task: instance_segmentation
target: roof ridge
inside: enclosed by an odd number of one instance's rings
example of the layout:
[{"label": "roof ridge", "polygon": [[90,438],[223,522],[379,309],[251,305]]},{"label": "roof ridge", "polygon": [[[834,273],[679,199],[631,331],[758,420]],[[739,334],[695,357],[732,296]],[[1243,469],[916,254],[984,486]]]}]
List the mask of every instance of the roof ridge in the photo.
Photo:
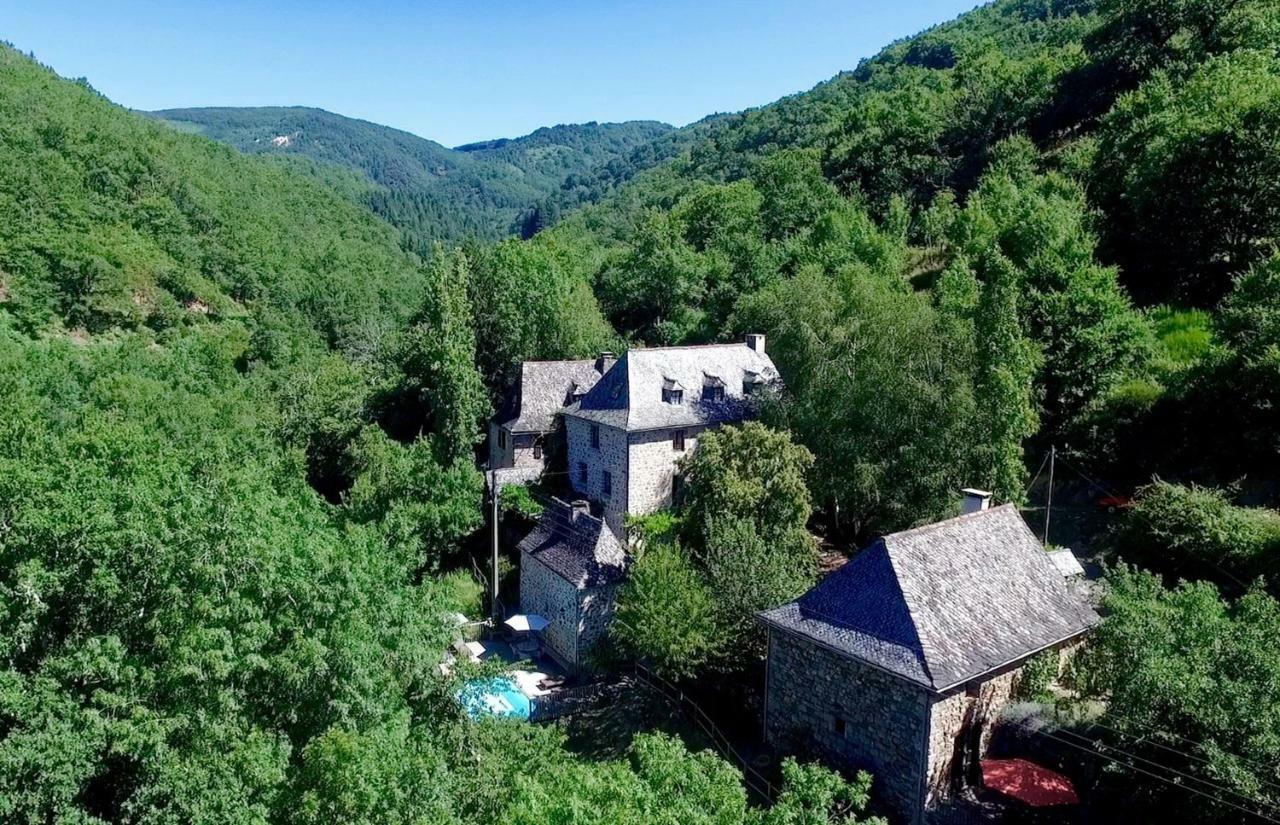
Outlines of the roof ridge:
[{"label": "roof ridge", "polygon": [[916,614],[916,607],[903,586],[901,576],[894,556],[889,550],[887,542],[883,537],[877,540],[877,545],[882,548],[892,573],[891,577],[906,611],[913,632],[919,645],[919,653],[918,657],[920,666],[930,687],[936,687],[936,681],[930,665],[931,654],[934,650],[933,640],[927,640]]},{"label": "roof ridge", "polygon": [[740,346],[749,348],[745,342],[740,341],[738,342],[730,342],[686,345],[676,345],[656,347],[638,347],[628,348],[627,353],[636,352],[647,352],[700,349],[707,349],[715,347],[727,347]]},{"label": "roof ridge", "polygon": [[1015,506],[1011,501],[1003,504],[970,513],[965,513],[942,520],[899,531],[881,536],[879,540],[912,536],[918,535],[966,521],[974,520],[985,515],[1014,508]]}]

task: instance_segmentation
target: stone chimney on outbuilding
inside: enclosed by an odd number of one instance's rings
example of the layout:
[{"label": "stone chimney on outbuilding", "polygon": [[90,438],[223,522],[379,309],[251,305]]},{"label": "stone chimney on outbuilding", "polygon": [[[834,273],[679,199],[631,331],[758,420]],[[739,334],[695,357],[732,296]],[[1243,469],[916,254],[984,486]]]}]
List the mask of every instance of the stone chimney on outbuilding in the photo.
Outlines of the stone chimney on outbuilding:
[{"label": "stone chimney on outbuilding", "polygon": [[766,339],[764,334],[753,333],[745,335],[745,342],[747,347],[760,354],[765,354],[765,347]]},{"label": "stone chimney on outbuilding", "polygon": [[595,369],[600,375],[604,375],[616,362],[616,358],[614,353],[609,351],[603,351],[599,353],[595,363]]},{"label": "stone chimney on outbuilding", "polygon": [[973,488],[966,488],[961,491],[963,495],[962,509],[962,513],[967,514],[988,510],[991,504],[992,494],[991,492]]},{"label": "stone chimney on outbuilding", "polygon": [[571,512],[571,523],[576,523],[580,518],[590,515],[590,504],[587,500],[579,499],[571,502],[570,506]]}]

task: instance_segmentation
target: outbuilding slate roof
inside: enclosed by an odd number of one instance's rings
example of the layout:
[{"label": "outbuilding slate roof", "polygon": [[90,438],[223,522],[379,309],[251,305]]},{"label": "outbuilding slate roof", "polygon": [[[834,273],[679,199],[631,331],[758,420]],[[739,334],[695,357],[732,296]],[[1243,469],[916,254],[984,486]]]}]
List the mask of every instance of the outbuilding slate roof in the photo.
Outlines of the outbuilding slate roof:
[{"label": "outbuilding slate roof", "polygon": [[[676,347],[629,349],[580,402],[567,408],[564,414],[630,431],[640,431],[672,427],[709,425],[740,421],[750,417],[755,411],[755,399],[743,395],[743,383],[780,384],[779,374],[768,355],[743,343]],[[723,397],[716,401],[703,401],[702,394],[705,386],[724,387]],[[668,403],[663,400],[663,388],[683,390],[682,403]]]},{"label": "outbuilding slate roof", "polygon": [[555,415],[571,402],[571,393],[586,395],[601,377],[600,369],[602,365],[600,359],[557,361],[528,361],[521,363],[521,376],[498,414],[498,423],[514,433],[547,432],[553,429]]},{"label": "outbuilding slate roof", "polygon": [[626,576],[627,554],[615,535],[601,519],[584,512],[575,514],[571,505],[554,498],[544,509],[537,525],[518,545],[520,551],[528,553],[580,590],[614,583]]},{"label": "outbuilding slate roof", "polygon": [[1004,505],[881,538],[797,600],[761,614],[761,619],[771,626],[812,639],[934,691],[942,691],[1085,632],[1096,624],[1099,616],[1065,581],[1013,505]]}]

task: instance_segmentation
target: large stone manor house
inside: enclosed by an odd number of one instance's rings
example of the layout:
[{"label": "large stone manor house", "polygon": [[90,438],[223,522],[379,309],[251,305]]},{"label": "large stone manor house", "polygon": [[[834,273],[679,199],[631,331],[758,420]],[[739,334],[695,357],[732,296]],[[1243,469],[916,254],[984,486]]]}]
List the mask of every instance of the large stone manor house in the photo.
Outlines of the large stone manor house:
[{"label": "large stone manor house", "polygon": [[571,502],[556,501],[547,507],[536,528],[520,543],[520,610],[546,617],[552,624],[541,634],[551,653],[571,670],[585,666],[590,648],[601,638],[613,614],[615,591],[626,575],[626,516],[650,514],[671,504],[679,485],[678,462],[696,448],[699,436],[706,430],[752,418],[762,394],[780,385],[779,374],[765,350],[765,336],[752,334],[741,343],[631,349],[615,361],[608,352],[593,360],[524,363],[519,380],[490,427],[490,468],[522,468],[534,474],[544,466],[558,432],[563,435]]}]

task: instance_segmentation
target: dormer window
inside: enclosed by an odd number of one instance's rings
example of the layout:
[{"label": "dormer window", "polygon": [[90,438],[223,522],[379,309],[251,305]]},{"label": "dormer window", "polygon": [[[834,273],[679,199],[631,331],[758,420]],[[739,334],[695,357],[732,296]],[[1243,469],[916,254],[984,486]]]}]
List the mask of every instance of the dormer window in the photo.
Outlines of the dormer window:
[{"label": "dormer window", "polygon": [[678,405],[683,403],[683,399],[684,387],[676,380],[668,378],[664,380],[662,390],[662,401],[665,403]]},{"label": "dormer window", "polygon": [[705,375],[702,396],[703,403],[711,403],[723,401],[725,396],[725,384],[721,379],[715,376]]},{"label": "dormer window", "polygon": [[743,396],[752,396],[757,394],[763,389],[766,384],[765,379],[759,373],[751,371],[744,371],[743,386]]}]

